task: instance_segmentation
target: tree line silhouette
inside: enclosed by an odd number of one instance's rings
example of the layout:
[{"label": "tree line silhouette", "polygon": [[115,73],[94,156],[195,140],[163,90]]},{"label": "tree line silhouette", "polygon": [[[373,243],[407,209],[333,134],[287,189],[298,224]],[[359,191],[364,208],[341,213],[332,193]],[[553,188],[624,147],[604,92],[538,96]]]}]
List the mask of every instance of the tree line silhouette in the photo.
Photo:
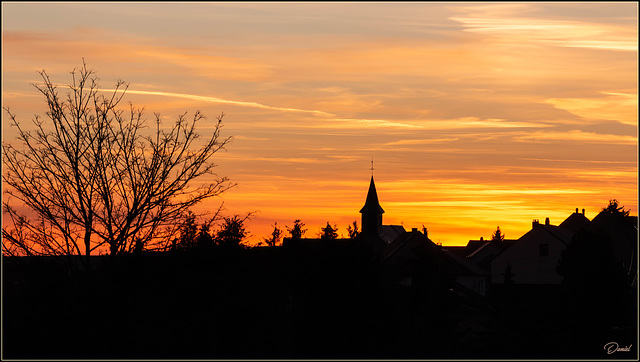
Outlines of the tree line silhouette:
[{"label": "tree line silhouette", "polygon": [[[616,263],[611,238],[604,229],[578,231],[558,262],[558,273],[564,277],[561,285],[530,286],[509,282],[508,269],[504,285],[492,286],[485,298],[460,288],[455,281],[456,274],[441,247],[429,242],[414,243],[414,253],[419,259],[389,265],[373,258],[364,234],[348,239],[324,238],[303,239],[308,230],[300,219],[285,228],[294,242],[277,247],[242,247],[244,216],[225,217],[223,227],[214,231],[209,223],[197,223],[193,214],[182,227],[173,249],[116,256],[92,256],[92,273],[70,273],[63,259],[42,257],[3,258],[4,299],[4,358],[276,358],[438,359],[443,358],[628,358],[631,354],[606,355],[605,344],[614,341],[626,347],[637,338],[637,277]],[[598,217],[626,223],[627,209],[606,206]],[[412,267],[412,286],[396,284],[396,272]],[[424,238],[424,233],[413,231],[407,237]],[[336,230],[330,223],[328,232]]]}]

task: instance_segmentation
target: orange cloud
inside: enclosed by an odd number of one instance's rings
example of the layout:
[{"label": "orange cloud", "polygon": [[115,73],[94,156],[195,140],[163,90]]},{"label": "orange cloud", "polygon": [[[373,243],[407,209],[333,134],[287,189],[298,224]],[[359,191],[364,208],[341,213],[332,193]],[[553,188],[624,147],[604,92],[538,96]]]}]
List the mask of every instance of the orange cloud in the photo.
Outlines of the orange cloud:
[{"label": "orange cloud", "polygon": [[551,104],[556,108],[565,110],[577,115],[585,119],[591,119],[614,120],[624,124],[637,126],[638,122],[638,97],[637,93],[606,92],[600,92],[605,97],[593,98],[557,98],[549,99],[545,102]]},{"label": "orange cloud", "polygon": [[94,29],[90,32],[78,29],[48,34],[28,31],[3,31],[3,45],[5,54],[11,54],[13,59],[17,56],[37,57],[46,54],[48,62],[37,67],[46,67],[49,72],[68,70],[69,64],[65,64],[64,68],[54,67],[52,63],[62,63],[64,59],[73,58],[76,63],[85,58],[91,67],[100,67],[105,64],[104,68],[116,74],[119,70],[113,69],[114,65],[130,70],[136,70],[143,73],[168,71],[173,74],[181,74],[184,78],[184,72],[194,73],[206,78],[214,77],[218,79],[248,80],[257,81],[266,79],[271,73],[267,65],[245,58],[201,54],[207,48],[155,46],[142,44],[141,40],[102,29]]},{"label": "orange cloud", "polygon": [[566,132],[534,132],[514,137],[515,141],[530,142],[546,142],[569,141],[593,143],[625,144],[626,145],[637,145],[637,137],[624,135],[601,134],[590,132],[586,132],[579,130],[573,130]]},{"label": "orange cloud", "polygon": [[406,145],[420,145],[425,144],[444,143],[449,142],[456,141],[460,138],[440,138],[438,139],[420,139],[402,140],[390,142],[384,144],[385,146]]},{"label": "orange cloud", "polygon": [[535,12],[539,6],[535,4],[503,4],[495,5],[463,7],[456,9],[467,14],[450,18],[462,23],[466,31],[486,34],[503,43],[535,43],[554,46],[638,52],[637,32],[628,27],[591,23],[572,20],[561,20],[536,18],[532,16],[523,16],[523,14]]}]

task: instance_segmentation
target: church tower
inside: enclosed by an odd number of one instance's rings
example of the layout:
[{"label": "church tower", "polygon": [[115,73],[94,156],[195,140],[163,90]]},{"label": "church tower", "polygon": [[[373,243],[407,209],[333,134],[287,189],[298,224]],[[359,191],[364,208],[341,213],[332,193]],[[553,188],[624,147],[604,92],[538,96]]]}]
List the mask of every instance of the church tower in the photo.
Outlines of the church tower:
[{"label": "church tower", "polygon": [[362,234],[373,234],[377,233],[382,225],[382,215],[384,212],[379,203],[374,180],[372,174],[370,185],[365,204],[360,211],[362,215],[361,223],[362,227]]}]

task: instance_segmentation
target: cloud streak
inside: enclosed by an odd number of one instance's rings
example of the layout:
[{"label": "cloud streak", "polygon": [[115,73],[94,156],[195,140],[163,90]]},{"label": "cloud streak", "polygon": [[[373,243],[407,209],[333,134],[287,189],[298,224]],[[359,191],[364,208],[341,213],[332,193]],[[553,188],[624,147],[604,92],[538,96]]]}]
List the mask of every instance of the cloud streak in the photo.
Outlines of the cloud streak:
[{"label": "cloud streak", "polygon": [[585,98],[554,98],[546,100],[545,103],[552,104],[555,108],[566,110],[576,115],[585,119],[594,119],[615,120],[624,124],[637,126],[638,118],[638,95],[632,93],[610,92],[600,91],[599,97]]},{"label": "cloud streak", "polygon": [[528,142],[547,142],[570,141],[592,143],[623,144],[624,145],[634,145],[638,142],[637,137],[624,135],[601,134],[590,132],[584,132],[580,130],[574,130],[566,132],[536,132],[514,137],[515,141]]},{"label": "cloud streak", "polygon": [[420,139],[402,140],[390,142],[384,144],[385,146],[406,145],[417,145],[436,144],[456,141],[460,138],[440,138],[438,139]]},{"label": "cloud streak", "polygon": [[345,128],[346,129],[354,128],[358,129],[365,128],[391,128],[411,130],[454,130],[484,128],[488,129],[495,128],[503,129],[520,128],[537,128],[550,127],[552,126],[536,122],[512,122],[502,119],[483,119],[476,117],[463,117],[455,119],[444,119],[402,120],[369,119],[349,118],[338,118],[328,119],[326,123],[313,125],[312,127]]},{"label": "cloud streak", "polygon": [[475,6],[459,9],[468,13],[466,15],[450,17],[450,19],[462,23],[466,31],[486,34],[515,42],[534,42],[553,46],[638,52],[637,32],[631,29],[614,25],[596,24],[582,21],[570,20],[543,19],[530,16],[523,16],[524,13],[530,13],[538,10],[537,6],[525,4],[503,4],[499,5]]},{"label": "cloud streak", "polygon": [[[255,108],[287,112],[297,112],[314,114],[314,115],[326,117],[330,117],[335,116],[331,113],[315,110],[307,110],[294,108],[271,106],[255,102],[227,100],[215,97],[180,93],[156,91],[148,91],[128,89],[126,92],[131,94],[148,95],[153,95],[171,97],[181,98],[212,103],[217,103],[228,104],[237,106]],[[100,89],[103,91],[111,92],[116,91],[113,89]]]}]

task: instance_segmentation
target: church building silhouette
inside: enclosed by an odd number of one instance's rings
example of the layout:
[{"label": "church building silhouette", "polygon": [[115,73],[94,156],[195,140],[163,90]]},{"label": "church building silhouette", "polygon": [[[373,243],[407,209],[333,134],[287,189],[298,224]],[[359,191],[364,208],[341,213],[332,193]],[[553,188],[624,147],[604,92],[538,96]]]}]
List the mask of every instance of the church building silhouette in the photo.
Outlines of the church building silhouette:
[{"label": "church building silhouette", "polygon": [[[377,192],[373,175],[371,177],[370,184],[365,203],[360,212],[362,214],[361,219],[362,231],[362,235],[369,238],[377,234],[387,245],[390,244],[401,235],[407,231],[400,225],[382,225],[382,219],[384,211],[379,202]],[[415,228],[411,231],[416,231],[419,229]]]},{"label": "church building silhouette", "polygon": [[362,227],[362,232],[367,234],[370,233],[376,233],[382,228],[382,215],[384,211],[380,205],[379,202],[373,176],[371,176],[370,184],[366,199],[365,204],[360,211],[362,215],[361,223]]}]

